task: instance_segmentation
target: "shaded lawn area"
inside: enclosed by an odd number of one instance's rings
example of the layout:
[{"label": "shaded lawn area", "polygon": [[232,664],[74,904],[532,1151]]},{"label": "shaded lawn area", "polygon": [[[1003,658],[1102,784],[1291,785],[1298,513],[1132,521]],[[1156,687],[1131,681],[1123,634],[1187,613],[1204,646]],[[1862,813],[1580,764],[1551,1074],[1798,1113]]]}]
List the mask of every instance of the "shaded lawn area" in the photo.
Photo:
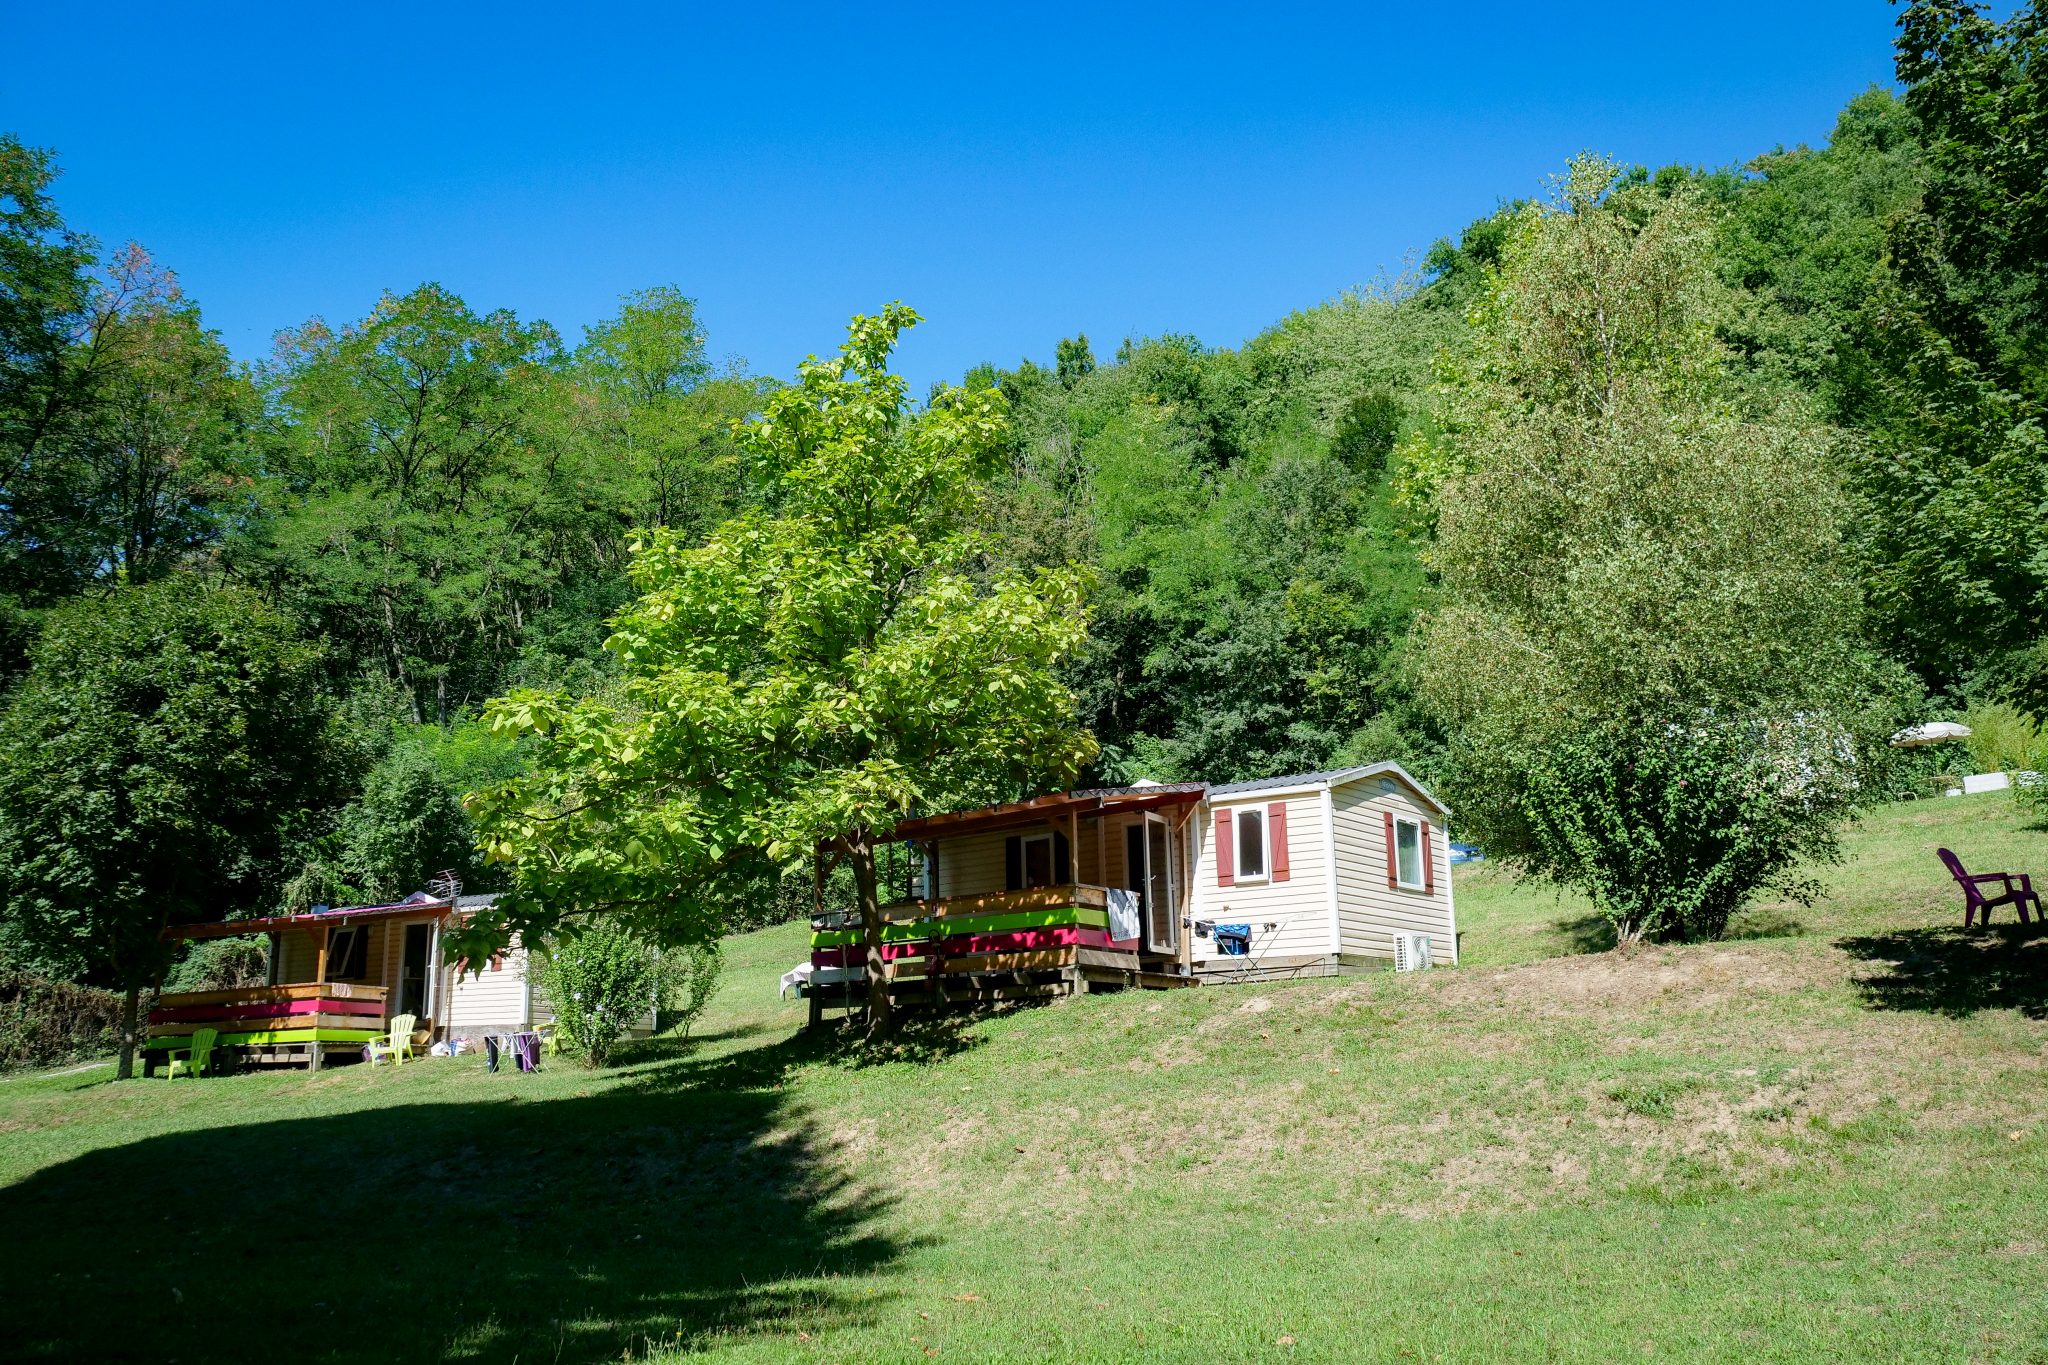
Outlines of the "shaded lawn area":
[{"label": "shaded lawn area", "polygon": [[1504,962],[1560,934],[1555,900],[1510,888],[1459,897],[1468,965],[1461,971],[1107,996],[922,1028],[880,1057],[798,1035],[802,1006],[775,1000],[775,976],[804,953],[800,925],[732,940],[730,977],[698,1042],[657,1044],[618,1072],[488,1076],[468,1059],[381,1070],[114,1085],[90,1075],[0,1085],[1,1356],[11,1359],[345,1360],[1098,1361],[1374,1360],[2048,1360],[2048,1019],[2043,1019],[2042,932],[1959,933],[1960,904],[1920,867],[1944,841],[1974,864],[2032,868],[2048,840],[1991,798],[1888,810],[1862,828],[1835,897],[1792,932],[1722,945]]},{"label": "shaded lawn area", "polygon": [[[847,1301],[842,1277],[872,1274],[902,1254],[886,1192],[859,1191],[816,1153],[817,1133],[780,1084],[805,1047],[788,1038],[724,1055],[655,1056],[601,1082],[560,1068],[549,1076],[486,1075],[466,1058],[392,1070],[150,1083],[147,1096],[103,1082],[73,1094],[79,1112],[32,1143],[10,1132],[8,1167],[33,1152],[89,1143],[92,1149],[0,1188],[0,1276],[18,1291],[0,1327],[0,1352],[11,1358],[269,1360],[286,1348],[296,1360],[599,1359],[657,1338],[672,1344],[802,1316],[815,1323],[859,1321],[879,1300]],[[153,1134],[123,1139],[122,1128],[154,1101]]]}]

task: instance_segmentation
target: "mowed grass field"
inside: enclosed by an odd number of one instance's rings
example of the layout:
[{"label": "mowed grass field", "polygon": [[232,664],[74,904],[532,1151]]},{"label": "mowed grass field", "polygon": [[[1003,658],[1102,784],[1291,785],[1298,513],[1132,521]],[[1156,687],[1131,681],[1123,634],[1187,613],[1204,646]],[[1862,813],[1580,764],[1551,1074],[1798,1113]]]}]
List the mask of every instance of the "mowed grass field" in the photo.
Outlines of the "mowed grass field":
[{"label": "mowed grass field", "polygon": [[1975,867],[2048,872],[2048,835],[2000,795],[1885,807],[1856,828],[1823,904],[1755,909],[1730,943],[1616,956],[1581,906],[1474,869],[1456,884],[1466,965],[1423,974],[1088,997],[993,1018],[923,1025],[884,1055],[801,1033],[802,1005],[775,1000],[775,977],[806,952],[800,925],[732,940],[729,979],[695,1042],[661,1040],[615,1071],[487,1075],[474,1059],[196,1081],[109,1084],[107,1071],[0,1084],[0,1357],[37,1360],[342,1361],[709,1359],[731,1361],[1115,1361],[1610,1360],[2048,1361],[2048,931],[1960,931],[1960,899],[1933,856],[1946,843]]}]

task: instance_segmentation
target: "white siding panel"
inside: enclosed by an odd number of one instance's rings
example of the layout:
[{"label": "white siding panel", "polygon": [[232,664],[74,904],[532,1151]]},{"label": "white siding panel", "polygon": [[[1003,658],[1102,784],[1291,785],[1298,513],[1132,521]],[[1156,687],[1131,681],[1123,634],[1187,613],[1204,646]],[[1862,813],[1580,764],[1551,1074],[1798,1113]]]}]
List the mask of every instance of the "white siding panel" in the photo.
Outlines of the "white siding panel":
[{"label": "white siding panel", "polygon": [[[556,1015],[537,979],[533,982],[530,996],[527,989],[530,970],[530,955],[517,943],[504,954],[502,970],[493,972],[487,964],[483,973],[466,975],[446,992],[448,1018],[437,1026],[445,1033],[468,1035],[519,1029],[552,1021]],[[630,1033],[643,1036],[652,1032],[654,1021],[651,1009],[628,1029]]]},{"label": "white siding panel", "polygon": [[[1330,939],[1325,848],[1326,831],[1321,790],[1286,797],[1290,875],[1287,881],[1218,886],[1214,843],[1215,815],[1218,810],[1263,809],[1275,802],[1256,792],[1223,798],[1199,808],[1195,832],[1198,847],[1190,917],[1229,923],[1251,923],[1255,956],[1321,955],[1339,951]],[[1213,940],[1193,939],[1196,960],[1215,959]],[[1279,927],[1268,935],[1262,926],[1270,921]]]},{"label": "white siding panel", "polygon": [[493,971],[489,962],[482,963],[482,972],[467,972],[457,977],[451,971],[452,987],[447,991],[443,1025],[449,1032],[470,1033],[518,1028],[537,1021],[527,1019],[526,974],[526,952],[516,945],[503,955],[501,969]]},{"label": "white siding panel", "polygon": [[[1341,952],[1391,959],[1395,932],[1420,932],[1432,935],[1432,961],[1449,966],[1456,954],[1451,913],[1448,835],[1440,815],[1422,804],[1398,779],[1374,777],[1347,783],[1333,790]],[[1388,887],[1385,817],[1388,810],[1401,817],[1428,821],[1430,826],[1433,891],[1427,892]]]}]

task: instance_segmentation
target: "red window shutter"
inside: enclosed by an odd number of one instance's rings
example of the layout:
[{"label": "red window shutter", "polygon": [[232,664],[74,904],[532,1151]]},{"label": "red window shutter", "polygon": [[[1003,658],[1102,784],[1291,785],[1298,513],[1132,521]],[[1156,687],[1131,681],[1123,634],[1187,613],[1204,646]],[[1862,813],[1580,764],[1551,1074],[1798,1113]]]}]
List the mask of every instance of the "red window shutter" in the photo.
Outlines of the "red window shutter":
[{"label": "red window shutter", "polygon": [[1269,804],[1268,811],[1268,833],[1270,849],[1270,877],[1273,882],[1289,881],[1287,806],[1284,801]]},{"label": "red window shutter", "polygon": [[1425,821],[1420,825],[1420,836],[1423,871],[1423,888],[1426,893],[1433,893],[1433,856],[1430,824]]},{"label": "red window shutter", "polygon": [[491,958],[490,965],[490,970],[494,972],[499,972],[503,970],[503,953],[494,953]]},{"label": "red window shutter", "polygon": [[1395,819],[1392,811],[1383,811],[1385,842],[1386,876],[1388,889],[1398,889],[1398,876]]},{"label": "red window shutter", "polygon": [[1217,883],[1221,888],[1234,886],[1234,848],[1231,810],[1220,810],[1215,813],[1215,834]]}]

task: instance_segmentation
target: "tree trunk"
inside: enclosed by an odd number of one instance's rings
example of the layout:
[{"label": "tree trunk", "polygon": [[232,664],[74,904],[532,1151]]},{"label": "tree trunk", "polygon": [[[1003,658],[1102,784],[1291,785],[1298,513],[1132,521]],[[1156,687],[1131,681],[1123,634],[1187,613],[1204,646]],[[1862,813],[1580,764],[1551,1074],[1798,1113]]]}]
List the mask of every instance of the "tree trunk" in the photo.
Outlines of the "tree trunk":
[{"label": "tree trunk", "polygon": [[139,988],[131,986],[126,992],[123,1000],[120,1030],[120,1047],[117,1074],[117,1079],[125,1080],[132,1077],[137,1038]]},{"label": "tree trunk", "polygon": [[879,904],[875,847],[868,830],[859,830],[847,840],[855,876],[865,953],[868,994],[868,1037],[873,1038],[884,1036],[891,1030],[893,1023],[885,961],[882,954],[883,927]]}]

